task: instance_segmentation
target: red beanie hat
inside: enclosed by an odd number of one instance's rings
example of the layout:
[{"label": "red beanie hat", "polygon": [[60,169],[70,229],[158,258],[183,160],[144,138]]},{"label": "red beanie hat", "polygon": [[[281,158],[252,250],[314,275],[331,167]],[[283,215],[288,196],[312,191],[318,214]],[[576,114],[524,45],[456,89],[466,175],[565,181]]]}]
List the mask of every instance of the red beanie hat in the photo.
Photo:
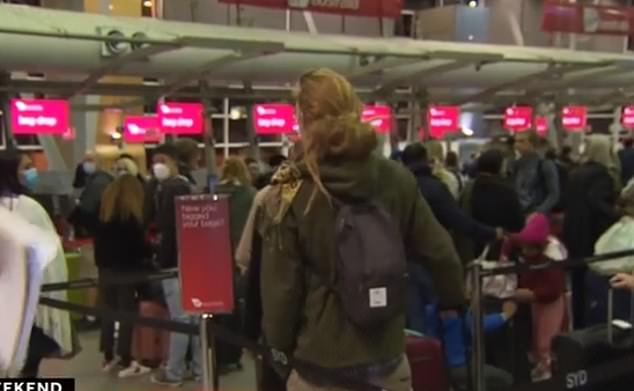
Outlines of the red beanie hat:
[{"label": "red beanie hat", "polygon": [[515,237],[521,244],[527,244],[542,245],[546,243],[550,234],[550,224],[548,218],[543,214],[535,214],[528,220],[524,229]]}]

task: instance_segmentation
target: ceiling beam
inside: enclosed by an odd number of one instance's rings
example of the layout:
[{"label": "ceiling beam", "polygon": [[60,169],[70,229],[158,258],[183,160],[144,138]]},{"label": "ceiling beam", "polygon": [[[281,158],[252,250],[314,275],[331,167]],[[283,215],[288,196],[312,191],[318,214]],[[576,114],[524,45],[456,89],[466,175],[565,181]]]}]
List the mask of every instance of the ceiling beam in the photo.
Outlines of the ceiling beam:
[{"label": "ceiling beam", "polygon": [[383,96],[389,93],[393,90],[398,87],[414,84],[418,86],[424,81],[430,78],[438,76],[442,74],[447,73],[467,67],[473,64],[472,62],[466,62],[458,60],[457,60],[416,71],[405,76],[389,80],[381,86],[375,90],[374,94],[378,96]]},{"label": "ceiling beam", "polygon": [[500,92],[518,87],[521,87],[534,81],[555,75],[561,75],[587,67],[582,65],[562,65],[551,64],[544,70],[540,71],[505,82],[486,89],[473,95],[460,99],[455,102],[456,105],[464,105],[470,103],[475,103],[488,101],[490,99]]},{"label": "ceiling beam", "polygon": [[179,49],[184,46],[176,40],[173,45],[149,45],[119,56],[107,63],[100,69],[89,76],[68,94],[64,97],[69,99],[84,93],[97,83],[105,76],[116,72],[123,67],[129,64],[139,61],[144,61],[157,54]]},{"label": "ceiling beam", "polygon": [[382,73],[387,70],[398,67],[403,66],[414,64],[420,61],[419,59],[399,59],[395,61],[387,58],[383,57],[368,65],[359,67],[346,75],[347,79],[352,82],[355,82],[372,75],[376,73]]}]

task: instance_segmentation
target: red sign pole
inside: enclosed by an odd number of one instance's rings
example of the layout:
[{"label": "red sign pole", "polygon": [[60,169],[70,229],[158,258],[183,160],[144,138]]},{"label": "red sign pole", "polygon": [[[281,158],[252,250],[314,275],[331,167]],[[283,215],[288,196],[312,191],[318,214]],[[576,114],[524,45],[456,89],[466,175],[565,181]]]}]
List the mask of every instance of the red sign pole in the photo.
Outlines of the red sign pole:
[{"label": "red sign pole", "polygon": [[200,330],[204,391],[211,391],[213,387],[213,346],[214,336],[207,333],[214,314],[231,314],[234,309],[234,289],[233,285],[234,275],[233,262],[229,232],[229,222],[228,199],[210,195],[177,197],[176,202],[176,217],[179,260],[179,271],[183,309],[188,313],[201,315]]}]

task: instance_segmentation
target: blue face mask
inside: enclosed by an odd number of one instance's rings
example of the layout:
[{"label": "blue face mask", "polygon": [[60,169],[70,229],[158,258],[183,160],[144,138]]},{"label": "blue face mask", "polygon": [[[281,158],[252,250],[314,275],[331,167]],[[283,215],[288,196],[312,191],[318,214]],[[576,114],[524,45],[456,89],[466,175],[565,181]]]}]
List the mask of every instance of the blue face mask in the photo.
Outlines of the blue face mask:
[{"label": "blue face mask", "polygon": [[25,184],[25,185],[28,189],[33,190],[37,185],[39,181],[39,176],[38,172],[36,168],[31,168],[24,171],[23,172],[23,176]]}]

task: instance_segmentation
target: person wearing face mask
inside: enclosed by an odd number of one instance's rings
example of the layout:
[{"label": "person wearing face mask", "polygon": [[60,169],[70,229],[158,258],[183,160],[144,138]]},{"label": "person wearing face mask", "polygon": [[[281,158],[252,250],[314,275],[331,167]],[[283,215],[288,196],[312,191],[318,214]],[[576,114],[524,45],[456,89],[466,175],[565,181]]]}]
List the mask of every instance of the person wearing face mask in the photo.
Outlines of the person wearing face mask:
[{"label": "person wearing face mask", "polygon": [[78,164],[76,168],[75,173],[73,184],[73,188],[79,191],[83,189],[86,185],[87,178],[96,171],[96,166],[95,161],[96,157],[93,151],[88,151],[85,155],[83,160]]},{"label": "person wearing face mask", "polygon": [[[9,151],[0,155],[0,207],[20,217],[43,231],[52,235],[55,239],[56,252],[54,258],[46,267],[43,274],[42,283],[58,283],[68,281],[68,272],[62,246],[54,226],[48,214],[37,201],[25,194],[25,188],[26,178],[32,176],[30,159],[15,152]],[[42,306],[38,306],[30,339],[26,360],[22,369],[23,377],[34,378],[38,376],[41,361],[46,358],[65,357],[75,352],[77,347],[74,342],[70,316],[69,312]],[[42,296],[57,300],[64,301],[68,300],[66,291],[42,292]]]},{"label": "person wearing face mask", "polygon": [[102,195],[107,187],[114,179],[111,174],[99,168],[95,160],[86,159],[82,164],[86,177],[85,186],[80,196],[77,207],[73,212],[69,219],[75,226],[75,232],[80,236],[93,237],[98,220],[101,200]]},{"label": "person wearing face mask", "polygon": [[[177,197],[192,194],[193,183],[179,172],[178,152],[173,144],[165,144],[156,148],[153,155],[152,173],[156,184],[156,189],[153,197],[155,221],[159,239],[157,262],[161,268],[175,268],[178,264],[178,248],[176,234],[176,228],[175,201]],[[169,357],[166,367],[152,376],[152,381],[157,384],[171,386],[180,386],[187,376],[186,369],[186,358],[188,350],[191,345],[192,355],[192,369],[193,375],[198,378],[201,374],[200,356],[200,344],[197,338],[190,338],[186,335],[171,332],[170,338]],[[197,324],[199,318],[184,313],[181,302],[181,287],[178,278],[163,280],[163,291],[170,315],[172,320],[183,323]]]},{"label": "person wearing face mask", "polygon": [[19,178],[20,182],[29,192],[33,192],[36,188],[39,182],[39,174],[37,168],[33,164],[32,160],[30,159],[28,155],[22,155],[20,160],[19,173]]}]

